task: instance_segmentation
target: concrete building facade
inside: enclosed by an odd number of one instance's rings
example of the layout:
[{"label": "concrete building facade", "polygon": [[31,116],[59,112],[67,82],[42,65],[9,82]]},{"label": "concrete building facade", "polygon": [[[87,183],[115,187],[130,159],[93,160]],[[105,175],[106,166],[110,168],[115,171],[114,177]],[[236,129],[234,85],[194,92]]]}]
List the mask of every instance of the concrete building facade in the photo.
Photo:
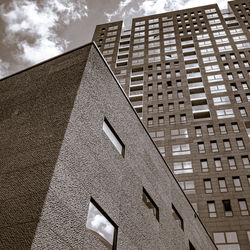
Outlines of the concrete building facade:
[{"label": "concrete building facade", "polygon": [[142,120],[163,156],[166,160],[217,245],[219,249],[250,249],[250,218],[249,214],[250,200],[250,100],[250,41],[249,37],[250,25],[250,1],[239,0],[230,2],[227,10],[220,10],[216,4],[133,19],[130,30],[122,30],[122,21],[97,25],[93,38],[115,74],[129,98],[133,106]]},{"label": "concrete building facade", "polygon": [[0,177],[0,249],[151,249],[217,249],[212,240],[166,163],[112,72],[94,44],[89,44],[3,79],[0,83],[1,138],[0,143],[1,152]]}]

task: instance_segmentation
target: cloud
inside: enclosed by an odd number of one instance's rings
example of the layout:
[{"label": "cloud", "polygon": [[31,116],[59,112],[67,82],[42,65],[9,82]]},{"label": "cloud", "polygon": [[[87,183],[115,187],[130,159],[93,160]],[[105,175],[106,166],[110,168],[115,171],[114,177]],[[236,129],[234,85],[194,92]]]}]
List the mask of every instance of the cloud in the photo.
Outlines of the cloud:
[{"label": "cloud", "polygon": [[122,0],[119,5],[118,8],[111,13],[105,13],[108,21],[109,22],[116,20],[122,20],[126,22],[126,24],[131,23],[127,20],[133,18],[161,13],[184,9],[188,8],[197,7],[204,5],[213,4],[217,3],[221,9],[227,8],[227,0],[202,0],[198,1],[188,0],[174,0],[176,1],[168,0],[136,0],[138,1],[132,0]]},{"label": "cloud", "polygon": [[0,61],[0,79],[8,75],[9,71],[9,66],[10,66],[8,62],[4,62],[1,58]]},{"label": "cloud", "polygon": [[118,7],[114,12],[110,13],[104,13],[108,20],[108,22],[112,22],[110,21],[114,18],[112,17],[121,16],[122,11],[123,12],[122,17],[123,19],[126,15],[126,10],[124,11],[125,8],[128,7],[129,4],[132,3],[132,0],[124,0],[120,2]]},{"label": "cloud", "polygon": [[63,27],[71,22],[86,16],[88,10],[85,0],[70,1],[68,0],[54,0],[32,1],[26,0],[22,1],[14,0],[7,6],[2,5],[0,11],[2,18],[6,25],[5,31],[6,35],[4,41],[5,44],[15,46],[17,50],[15,56],[18,61],[34,64],[64,52],[69,42],[59,37],[59,30]]},{"label": "cloud", "polygon": [[196,1],[190,0],[186,1],[184,0],[180,0],[178,1],[177,2],[177,8],[179,9],[183,9],[197,7],[205,5],[214,4],[218,4],[219,8],[222,9],[226,9],[228,4],[228,0],[199,0],[198,4]]}]

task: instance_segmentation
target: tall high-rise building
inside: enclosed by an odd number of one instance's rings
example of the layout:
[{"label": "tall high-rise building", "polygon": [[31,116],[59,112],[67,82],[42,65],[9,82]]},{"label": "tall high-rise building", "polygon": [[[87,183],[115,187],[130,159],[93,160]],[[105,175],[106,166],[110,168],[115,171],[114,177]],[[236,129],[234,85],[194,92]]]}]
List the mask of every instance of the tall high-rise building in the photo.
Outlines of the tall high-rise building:
[{"label": "tall high-rise building", "polygon": [[241,0],[229,2],[227,10],[220,10],[216,4],[137,18],[132,19],[132,25],[130,30],[123,30],[122,21],[98,25],[93,36],[94,40],[109,64],[137,112],[148,129],[158,148],[172,169],[184,191],[188,196],[193,206],[213,238],[219,249],[249,249],[250,245],[250,107],[250,35],[250,1]]}]

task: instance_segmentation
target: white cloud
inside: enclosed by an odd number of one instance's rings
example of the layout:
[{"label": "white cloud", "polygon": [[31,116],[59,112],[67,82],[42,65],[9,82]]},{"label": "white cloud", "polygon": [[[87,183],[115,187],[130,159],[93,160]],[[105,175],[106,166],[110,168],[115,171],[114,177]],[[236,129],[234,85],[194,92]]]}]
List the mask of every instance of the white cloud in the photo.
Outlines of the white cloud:
[{"label": "white cloud", "polygon": [[3,7],[0,9],[0,13],[6,25],[6,37],[3,42],[6,44],[17,45],[18,53],[15,55],[17,60],[24,61],[31,63],[36,63],[57,55],[63,52],[67,46],[67,41],[59,37],[58,30],[64,25],[68,24],[72,21],[79,19],[87,15],[88,10],[85,0],[70,1],[68,0],[43,0],[39,5],[38,1],[22,1],[14,0],[9,4],[10,10],[6,12]]},{"label": "white cloud", "polygon": [[0,79],[8,75],[9,71],[9,64],[8,62],[4,62],[1,58],[0,60]]},{"label": "white cloud", "polygon": [[143,11],[145,15],[150,15],[164,12],[169,11],[171,11],[168,9],[170,2],[171,1],[161,0],[145,0],[140,6],[140,10],[144,10]]},{"label": "white cloud", "polygon": [[198,2],[196,1],[190,0],[186,1],[184,0],[178,0],[176,4],[176,7],[179,9],[183,9],[197,7],[205,5],[214,4],[218,4],[219,8],[222,9],[226,9],[228,4],[228,0],[199,0]]},{"label": "white cloud", "polygon": [[120,16],[123,11],[122,17],[123,19],[126,15],[126,12],[123,10],[133,1],[131,0],[124,0],[120,2],[118,7],[117,10],[113,11],[115,12],[109,13],[104,13],[106,16],[108,20],[108,22],[111,22],[112,18],[116,16]]}]

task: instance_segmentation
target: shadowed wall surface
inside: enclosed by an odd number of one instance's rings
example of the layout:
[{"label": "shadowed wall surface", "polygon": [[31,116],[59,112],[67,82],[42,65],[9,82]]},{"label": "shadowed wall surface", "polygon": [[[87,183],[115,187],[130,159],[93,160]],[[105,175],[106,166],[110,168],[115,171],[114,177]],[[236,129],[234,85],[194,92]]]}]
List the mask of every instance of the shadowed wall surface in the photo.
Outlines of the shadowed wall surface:
[{"label": "shadowed wall surface", "polygon": [[4,79],[0,83],[0,194],[0,249],[26,249],[30,248],[35,232],[42,208],[45,199],[67,126],[87,58],[90,45],[49,61],[38,65],[20,73]]}]

